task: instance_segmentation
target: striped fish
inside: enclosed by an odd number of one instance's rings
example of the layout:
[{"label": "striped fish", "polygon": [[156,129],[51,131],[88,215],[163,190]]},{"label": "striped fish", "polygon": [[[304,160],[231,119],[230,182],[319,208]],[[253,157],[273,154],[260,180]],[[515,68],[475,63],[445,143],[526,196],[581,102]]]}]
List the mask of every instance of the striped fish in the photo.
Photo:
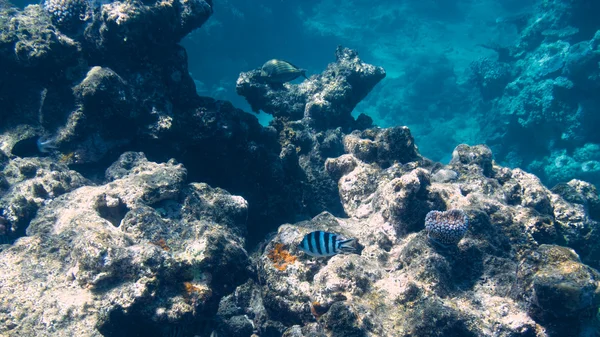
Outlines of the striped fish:
[{"label": "striped fish", "polygon": [[323,257],[332,256],[341,253],[355,252],[354,243],[355,239],[341,239],[337,234],[321,231],[314,231],[304,236],[302,241],[298,247],[307,254],[314,257]]},{"label": "striped fish", "polygon": [[278,83],[280,84],[291,81],[301,76],[306,78],[306,70],[301,69],[290,63],[282,60],[273,59],[268,61],[262,66],[261,71],[261,76],[269,82],[274,83]]}]

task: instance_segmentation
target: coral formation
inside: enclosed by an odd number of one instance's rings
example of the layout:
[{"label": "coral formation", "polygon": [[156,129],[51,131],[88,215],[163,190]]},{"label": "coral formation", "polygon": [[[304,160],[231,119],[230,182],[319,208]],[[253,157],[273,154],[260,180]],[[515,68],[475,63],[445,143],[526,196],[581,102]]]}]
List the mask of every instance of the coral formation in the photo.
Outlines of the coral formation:
[{"label": "coral formation", "polygon": [[[600,285],[594,269],[581,263],[577,254],[587,263],[596,266],[598,262],[590,250],[576,242],[582,239],[589,245],[598,246],[588,239],[591,227],[575,227],[592,225],[589,213],[548,190],[532,175],[498,166],[491,159],[491,152],[487,147],[461,145],[455,150],[451,163],[444,168],[417,156],[414,162],[383,167],[347,154],[327,162],[338,181],[343,203],[349,218],[337,218],[325,213],[309,221],[281,227],[273,242],[286,242],[299,235],[299,227],[314,230],[347,231],[350,236],[357,237],[364,246],[361,255],[335,256],[324,265],[302,264],[282,276],[265,267],[258,271],[268,286],[264,298],[269,300],[268,309],[287,312],[286,317],[300,322],[298,329],[309,329],[313,317],[318,316],[329,333],[393,336],[426,335],[435,328],[442,335],[480,336],[495,335],[574,335],[564,332],[576,325],[583,329],[595,319],[588,314],[584,324],[566,320],[564,324],[556,324],[554,313],[546,313],[555,306],[553,296],[572,303],[562,317],[572,317],[577,312],[594,313],[600,303],[594,300]],[[453,238],[452,255],[427,242],[427,229],[421,224],[426,216],[420,218],[421,226],[411,224],[410,217],[389,217],[398,204],[408,205],[419,200],[418,208],[435,209],[443,205],[452,211],[430,213],[430,218],[453,216],[461,225]],[[576,185],[584,194],[587,188],[573,181],[563,194],[579,204],[588,198],[573,190]],[[433,181],[427,177],[440,170],[456,172],[455,181]],[[405,180],[397,190],[388,187],[398,176]],[[570,236],[568,244],[578,252],[555,245]],[[545,248],[568,252],[568,259]],[[314,301],[327,313],[319,316]],[[395,193],[406,190],[407,195],[400,199]],[[567,216],[566,209],[580,210]],[[421,318],[425,314],[433,319],[425,322]],[[444,322],[442,326],[435,325],[432,320]],[[538,295],[552,291],[554,296]],[[470,230],[466,233],[468,213]],[[398,200],[396,204],[382,200]],[[260,259],[268,259],[266,251]],[[579,272],[567,275],[566,270]],[[495,326],[493,334],[487,328]]]},{"label": "coral formation", "polygon": [[[599,50],[600,23],[594,13],[600,12],[600,2],[588,0],[510,1],[460,1],[453,3],[461,20],[453,21],[453,13],[446,13],[441,19],[434,13],[445,5],[440,1],[400,4],[390,1],[380,2],[375,6],[364,1],[341,4],[332,0],[319,3],[320,11],[308,11],[304,24],[314,32],[336,36],[352,42],[370,52],[362,57],[384,66],[388,75],[356,110],[372,117],[375,124],[384,127],[407,125],[419,142],[419,151],[432,160],[447,162],[454,147],[459,143],[475,144],[484,143],[491,147],[498,162],[509,167],[519,167],[535,174],[548,186],[578,178],[600,185],[600,173],[595,166],[598,156],[584,160],[575,160],[574,153],[583,151],[588,144],[600,144],[595,125],[600,124],[600,104],[597,93],[600,87]],[[362,17],[358,7],[384,19],[374,22]],[[562,169],[554,160],[564,155],[572,159]],[[414,7],[429,6],[437,7],[421,13]]]},{"label": "coral formation", "polygon": [[430,211],[425,218],[425,229],[429,238],[435,242],[444,245],[456,245],[460,241],[467,231],[469,222],[465,213],[459,209],[450,210],[441,212],[439,211]]}]

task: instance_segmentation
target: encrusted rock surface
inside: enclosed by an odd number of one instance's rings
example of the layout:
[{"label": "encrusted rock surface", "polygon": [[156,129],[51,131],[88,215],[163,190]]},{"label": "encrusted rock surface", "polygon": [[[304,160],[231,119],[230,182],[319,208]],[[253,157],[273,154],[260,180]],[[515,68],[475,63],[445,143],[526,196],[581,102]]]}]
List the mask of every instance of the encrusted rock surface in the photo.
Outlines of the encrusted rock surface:
[{"label": "encrusted rock surface", "polygon": [[54,199],[79,187],[90,184],[90,182],[75,171],[71,170],[63,163],[57,163],[48,158],[17,158],[9,162],[0,173],[0,217],[6,221],[6,228],[0,236],[6,235],[8,240],[24,235],[26,229],[30,222],[36,215],[38,209]]},{"label": "encrusted rock surface", "polygon": [[70,160],[75,163],[97,162],[111,150],[132,142],[142,135],[151,138],[162,137],[171,130],[173,115],[186,114],[181,109],[196,97],[193,82],[187,70],[187,56],[185,50],[177,43],[187,34],[202,25],[212,14],[212,2],[203,0],[181,1],[155,1],[143,2],[126,0],[107,3],[91,2],[84,15],[78,16],[77,27],[54,26],[55,16],[65,13],[80,0],[52,1],[53,11],[48,12],[48,6],[31,5],[20,11],[6,7],[1,7],[0,32],[0,71],[3,75],[0,84],[0,101],[5,108],[0,113],[0,120],[3,130],[10,130],[25,124],[37,126],[36,136],[50,134],[60,151],[75,153]]},{"label": "encrusted rock surface", "polygon": [[[397,161],[389,166],[382,166],[371,160],[366,162],[351,153],[327,161],[326,167],[338,181],[341,199],[348,219],[324,213],[308,221],[282,226],[257,259],[259,284],[245,285],[244,291],[256,294],[262,289],[260,315],[248,314],[260,336],[277,325],[269,321],[281,321],[278,333],[287,336],[300,336],[314,330],[315,335],[357,336],[577,336],[599,324],[594,318],[600,304],[600,281],[597,270],[583,263],[598,267],[598,262],[591,250],[597,250],[598,223],[590,218],[582,196],[573,203],[547,189],[531,174],[498,166],[491,160],[491,152],[484,146],[460,145],[455,151],[451,163],[444,167],[417,156],[407,163],[402,160],[407,152],[388,157]],[[424,212],[460,208],[469,218],[470,226],[466,236],[455,246],[443,247],[429,240],[424,229]],[[312,230],[323,230],[358,239],[358,254],[335,255],[328,259],[314,259],[305,255],[296,247],[304,235]],[[441,170],[456,172],[453,181],[434,181],[430,177]],[[224,319],[220,328],[227,332],[235,328]],[[286,263],[274,262],[274,256],[283,252]],[[238,312],[256,312],[256,306],[248,306]],[[568,186],[581,186],[585,192],[586,186],[573,180]],[[356,136],[351,134],[344,137],[349,143]],[[393,145],[376,143],[380,147]]]},{"label": "encrusted rock surface", "polygon": [[[247,279],[250,271],[249,259],[243,247],[247,202],[242,198],[200,183],[186,184],[186,169],[173,162],[159,164],[147,161],[142,154],[127,153],[106,173],[111,178],[105,185],[81,187],[52,200],[40,210],[27,229],[27,235],[0,253],[0,265],[3,271],[0,278],[0,334],[12,336],[112,336],[128,331],[157,335],[173,333],[174,324],[183,322],[185,317],[211,311],[219,298]],[[194,326],[177,327],[183,331]]]}]

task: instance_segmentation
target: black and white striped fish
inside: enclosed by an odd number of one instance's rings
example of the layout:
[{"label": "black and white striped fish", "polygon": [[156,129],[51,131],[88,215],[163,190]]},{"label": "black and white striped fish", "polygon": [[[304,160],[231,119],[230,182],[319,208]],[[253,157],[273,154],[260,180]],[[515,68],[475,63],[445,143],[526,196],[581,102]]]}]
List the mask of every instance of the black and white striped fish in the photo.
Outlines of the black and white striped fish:
[{"label": "black and white striped fish", "polygon": [[355,239],[341,239],[337,234],[321,231],[314,231],[304,236],[302,241],[298,247],[300,249],[310,256],[321,257],[333,256],[339,253],[347,253],[355,251],[354,244]]}]

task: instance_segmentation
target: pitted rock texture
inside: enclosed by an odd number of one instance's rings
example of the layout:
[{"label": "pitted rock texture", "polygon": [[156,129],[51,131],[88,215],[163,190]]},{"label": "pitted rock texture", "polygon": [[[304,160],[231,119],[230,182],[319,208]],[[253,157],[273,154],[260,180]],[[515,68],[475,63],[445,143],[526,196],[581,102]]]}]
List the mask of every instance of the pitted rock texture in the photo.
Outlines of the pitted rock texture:
[{"label": "pitted rock texture", "polygon": [[[354,50],[338,48],[336,62],[331,64],[323,74],[318,76],[303,95],[311,96],[306,118],[302,106],[298,120],[277,119],[272,126],[262,127],[256,117],[234,107],[231,103],[198,96],[187,66],[187,52],[178,44],[182,37],[205,22],[212,13],[212,1],[125,1],[94,3],[88,14],[68,27],[56,27],[41,5],[32,5],[23,11],[3,7],[0,17],[0,60],[0,72],[7,75],[0,78],[0,139],[0,163],[5,162],[4,156],[33,157],[45,156],[65,164],[77,166],[82,175],[98,184],[102,183],[102,170],[125,151],[139,151],[160,162],[175,158],[189,167],[192,180],[203,181],[244,197],[251,205],[248,215],[249,241],[255,243],[282,223],[310,218],[325,210],[341,216],[343,211],[334,180],[330,179],[323,165],[325,159],[343,154],[342,134],[355,130],[363,130],[372,126],[372,120],[363,114],[354,120],[351,111],[385,75],[383,68],[363,63]],[[35,50],[24,51],[15,59],[15,49],[36,46]],[[49,145],[41,151],[36,144],[40,139]],[[74,5],[65,0],[54,3],[59,7]],[[19,30],[9,22],[19,23]]]},{"label": "pitted rock texture", "polygon": [[248,256],[243,248],[244,240],[239,234],[244,232],[248,204],[244,199],[200,183],[186,184],[186,169],[172,161],[160,164],[147,161],[142,154],[126,153],[112,168],[120,167],[119,174],[109,173],[113,179],[105,185],[81,187],[54,199],[42,208],[27,229],[27,235],[0,252],[0,266],[4,271],[0,276],[0,334],[31,336],[105,336],[130,330],[155,335],[161,330],[163,336],[174,332],[200,334],[199,328],[183,318],[199,315],[200,319],[210,312],[219,298],[247,280],[250,271]]},{"label": "pitted rock texture", "polygon": [[48,158],[16,158],[3,167],[0,173],[0,215],[4,222],[5,229],[1,235],[6,235],[8,239],[13,240],[24,235],[27,228],[39,209],[63,194],[85,185],[90,185],[89,181],[63,164],[55,162]]},{"label": "pitted rock texture", "polygon": [[298,85],[286,83],[280,86],[276,86],[267,83],[261,78],[260,69],[254,70],[240,74],[237,83],[237,93],[246,98],[255,113],[261,110],[274,116],[291,120],[297,120],[304,119],[312,126],[320,130],[340,126],[345,129],[352,128],[356,122],[350,114],[354,108],[373,88],[385,75],[383,68],[364,63],[359,58],[357,52],[340,46],[336,52],[336,62],[330,64],[323,73],[311,76],[309,79]]}]

